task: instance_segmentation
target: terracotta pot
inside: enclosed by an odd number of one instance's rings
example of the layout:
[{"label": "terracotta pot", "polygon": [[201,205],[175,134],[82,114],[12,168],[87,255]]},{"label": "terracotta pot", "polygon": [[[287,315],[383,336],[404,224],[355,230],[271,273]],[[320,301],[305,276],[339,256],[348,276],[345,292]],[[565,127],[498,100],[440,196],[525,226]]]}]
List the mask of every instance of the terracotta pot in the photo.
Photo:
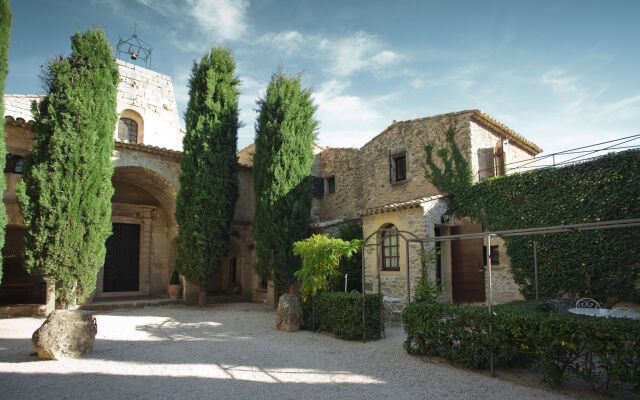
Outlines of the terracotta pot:
[{"label": "terracotta pot", "polygon": [[181,294],[182,288],[183,287],[179,284],[169,284],[167,288],[170,299],[179,299]]}]

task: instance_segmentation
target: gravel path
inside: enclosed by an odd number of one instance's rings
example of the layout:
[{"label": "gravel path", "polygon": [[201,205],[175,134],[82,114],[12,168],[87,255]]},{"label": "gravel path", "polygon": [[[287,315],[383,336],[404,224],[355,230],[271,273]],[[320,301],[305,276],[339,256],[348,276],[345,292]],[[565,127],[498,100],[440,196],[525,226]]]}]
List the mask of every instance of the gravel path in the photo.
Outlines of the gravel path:
[{"label": "gravel path", "polygon": [[118,310],[96,314],[98,329],[94,350],[83,358],[58,361],[41,361],[31,355],[34,351],[30,341],[31,334],[42,323],[42,319],[22,318],[0,320],[0,399],[114,399],[211,398],[308,399],[312,398],[361,399],[555,399],[570,398],[561,393],[542,388],[529,387],[448,366],[429,363],[408,355],[402,348],[404,337],[401,327],[389,329],[385,339],[367,343],[344,341],[322,334],[307,332],[284,333],[275,330],[275,311],[270,307],[259,304],[240,303],[201,308],[179,306],[153,307],[131,310]]}]

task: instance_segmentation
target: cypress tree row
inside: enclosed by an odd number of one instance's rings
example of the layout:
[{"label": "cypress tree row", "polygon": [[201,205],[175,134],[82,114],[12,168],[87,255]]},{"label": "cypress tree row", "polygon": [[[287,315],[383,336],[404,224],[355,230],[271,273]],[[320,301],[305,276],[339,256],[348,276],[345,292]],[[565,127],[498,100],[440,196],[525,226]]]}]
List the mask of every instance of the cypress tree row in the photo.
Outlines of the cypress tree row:
[{"label": "cypress tree row", "polygon": [[55,281],[56,297],[59,306],[65,307],[87,297],[95,288],[98,271],[104,264],[106,239],[111,235],[111,198],[113,194],[111,179],[113,173],[112,156],[114,145],[114,130],[117,122],[116,98],[119,76],[112,49],[102,30],[90,30],[83,34],[78,32],[71,39],[72,52],[69,57],[50,62],[45,73],[44,83],[48,89],[48,95],[32,107],[36,133],[34,147],[25,159],[23,179],[17,185],[18,200],[26,226],[25,249],[25,267],[29,273],[36,271],[46,279]]},{"label": "cypress tree row", "polygon": [[310,174],[314,158],[313,145],[317,123],[313,118],[316,108],[311,98],[311,90],[301,88],[300,76],[286,76],[280,68],[272,77],[264,97],[258,100],[259,112],[256,128],[255,153],[253,163],[253,177],[255,197],[255,212],[252,229],[258,260],[255,266],[257,273],[264,277],[272,275],[276,289],[275,295],[287,291],[295,279],[293,273],[301,268],[301,260],[293,254],[293,243],[307,237],[310,220],[311,196]]},{"label": "cypress tree row", "polygon": [[[4,94],[5,80],[8,70],[8,57],[12,16],[9,0],[0,0],[0,99],[3,99]],[[5,121],[4,116],[4,106],[3,101],[0,101],[0,168],[4,170],[6,160],[3,156],[6,150],[5,143],[4,125]],[[5,229],[7,222],[6,209],[3,201],[0,205],[0,249],[4,248],[5,233]],[[6,185],[3,173],[0,179],[0,193],[4,192]],[[0,255],[0,283],[3,275],[2,258]]]},{"label": "cypress tree row", "polygon": [[177,255],[175,268],[189,281],[200,285],[199,305],[204,305],[206,298],[205,285],[220,269],[222,257],[227,253],[230,236],[230,227],[238,194],[238,179],[237,146],[239,79],[234,76],[235,62],[229,49],[214,47],[201,60],[199,64],[195,63],[189,83],[190,98],[185,116],[187,132],[183,140],[182,172],[180,176],[180,190],[177,197],[176,216],[179,227],[177,242]]}]

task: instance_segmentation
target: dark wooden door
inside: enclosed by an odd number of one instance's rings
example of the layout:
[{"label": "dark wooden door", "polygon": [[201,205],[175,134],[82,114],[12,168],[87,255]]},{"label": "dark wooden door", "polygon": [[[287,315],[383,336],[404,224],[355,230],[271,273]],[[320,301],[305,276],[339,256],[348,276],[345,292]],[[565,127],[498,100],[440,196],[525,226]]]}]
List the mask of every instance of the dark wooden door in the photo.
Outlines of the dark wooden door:
[{"label": "dark wooden door", "polygon": [[[454,303],[474,302],[480,302],[485,301],[485,291],[483,263],[483,239],[469,239],[465,240],[451,241],[452,294]],[[469,225],[451,226],[451,235],[477,233],[483,231],[480,224]]]},{"label": "dark wooden door", "polygon": [[139,291],[139,254],[140,232],[140,225],[134,224],[127,224],[113,223],[113,234],[107,239],[106,246],[106,253],[104,269],[103,292],[114,292],[135,291]]}]

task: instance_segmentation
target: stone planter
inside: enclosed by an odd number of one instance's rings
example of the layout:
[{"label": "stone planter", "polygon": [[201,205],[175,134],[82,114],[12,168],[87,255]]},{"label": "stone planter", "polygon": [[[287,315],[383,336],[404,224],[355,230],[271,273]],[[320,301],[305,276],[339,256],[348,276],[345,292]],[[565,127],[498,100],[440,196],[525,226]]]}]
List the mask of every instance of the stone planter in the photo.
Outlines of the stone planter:
[{"label": "stone planter", "polygon": [[182,285],[178,284],[169,284],[167,288],[169,297],[174,300],[180,298],[182,290]]}]

